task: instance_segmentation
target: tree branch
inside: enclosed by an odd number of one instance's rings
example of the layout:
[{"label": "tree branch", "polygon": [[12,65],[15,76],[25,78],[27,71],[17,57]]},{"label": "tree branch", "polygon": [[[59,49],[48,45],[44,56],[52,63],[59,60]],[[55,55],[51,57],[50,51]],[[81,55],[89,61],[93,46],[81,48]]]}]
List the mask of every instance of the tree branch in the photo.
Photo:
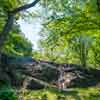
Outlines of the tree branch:
[{"label": "tree branch", "polygon": [[21,11],[27,10],[28,9],[36,5],[40,0],[35,0],[35,1],[29,4],[27,4],[18,8],[17,8],[12,11],[10,12],[14,14],[15,14]]}]

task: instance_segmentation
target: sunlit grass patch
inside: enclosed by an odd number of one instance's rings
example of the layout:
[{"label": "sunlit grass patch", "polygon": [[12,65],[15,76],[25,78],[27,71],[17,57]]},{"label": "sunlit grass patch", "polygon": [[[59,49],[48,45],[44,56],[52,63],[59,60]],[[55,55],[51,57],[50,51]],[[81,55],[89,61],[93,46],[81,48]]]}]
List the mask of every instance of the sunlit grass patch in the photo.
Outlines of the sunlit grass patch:
[{"label": "sunlit grass patch", "polygon": [[90,88],[77,88],[73,89],[73,91],[68,92],[58,91],[54,89],[49,89],[51,88],[40,90],[34,91],[30,91],[30,90],[23,94],[24,98],[24,100],[30,100],[30,98],[35,98],[37,100],[100,100],[100,89],[98,88],[92,87]]}]

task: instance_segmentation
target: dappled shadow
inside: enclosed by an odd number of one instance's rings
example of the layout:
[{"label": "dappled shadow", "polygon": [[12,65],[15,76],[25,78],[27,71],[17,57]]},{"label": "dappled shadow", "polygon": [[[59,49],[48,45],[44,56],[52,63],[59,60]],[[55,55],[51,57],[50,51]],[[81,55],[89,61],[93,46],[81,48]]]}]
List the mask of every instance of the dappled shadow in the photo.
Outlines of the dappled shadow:
[{"label": "dappled shadow", "polygon": [[[50,92],[52,92],[52,93],[56,93],[57,96],[59,99],[56,99],[56,100],[71,100],[72,99],[72,100],[100,100],[100,92],[99,92],[100,90],[98,90],[98,92],[92,91],[93,93],[91,93],[91,90],[90,93],[89,92],[88,93],[85,93],[85,90],[86,92],[89,91],[87,88],[81,88],[82,89],[82,91],[79,91],[74,89],[72,91],[68,91],[66,92],[66,91],[60,91],[56,89],[49,89]],[[83,92],[82,91],[83,91]],[[82,92],[82,93],[81,93]]]},{"label": "dappled shadow", "polygon": [[[76,90],[66,91],[56,89],[50,88],[49,91],[55,94],[56,92],[57,98],[60,98],[56,100],[67,100],[67,98],[65,97],[71,96],[76,100],[81,100],[81,97],[79,96],[77,91]],[[68,100],[69,100],[69,99],[68,98]]]},{"label": "dappled shadow", "polygon": [[[94,88],[88,88],[90,89],[86,88],[78,88],[77,90],[77,88],[70,91],[65,92],[67,91],[59,91],[58,89],[50,88],[46,88],[38,91],[30,91],[24,92],[23,97],[27,97],[27,100],[31,100],[30,98],[32,97],[36,99],[37,100],[100,100],[100,89]],[[22,94],[21,92],[20,94]],[[24,100],[23,98],[22,100]],[[35,99],[31,99],[33,100]]]}]

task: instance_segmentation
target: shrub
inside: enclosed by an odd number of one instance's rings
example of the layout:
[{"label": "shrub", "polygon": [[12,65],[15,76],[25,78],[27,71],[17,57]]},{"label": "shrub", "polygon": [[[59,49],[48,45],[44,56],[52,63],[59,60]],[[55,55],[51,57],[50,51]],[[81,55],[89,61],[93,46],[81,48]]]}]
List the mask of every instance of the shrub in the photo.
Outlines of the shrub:
[{"label": "shrub", "polygon": [[41,100],[48,100],[48,98],[46,94],[44,94],[41,98]]},{"label": "shrub", "polygon": [[18,100],[17,97],[16,93],[15,92],[12,88],[8,87],[2,87],[0,90],[0,100]]},{"label": "shrub", "polygon": [[67,97],[63,96],[58,95],[57,98],[57,100],[66,100],[66,98]]}]

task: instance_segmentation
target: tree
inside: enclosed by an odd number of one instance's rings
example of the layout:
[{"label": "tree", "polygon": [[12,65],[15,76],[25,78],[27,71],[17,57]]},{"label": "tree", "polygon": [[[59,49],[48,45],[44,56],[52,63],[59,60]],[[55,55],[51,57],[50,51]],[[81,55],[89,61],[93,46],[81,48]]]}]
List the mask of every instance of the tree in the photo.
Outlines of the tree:
[{"label": "tree", "polygon": [[14,27],[14,30],[11,32],[10,33],[8,39],[5,43],[2,49],[2,53],[3,53],[9,56],[32,56],[32,46],[31,42],[26,39],[20,31],[19,33],[17,27]]},{"label": "tree", "polygon": [[[7,20],[1,33],[0,34],[1,35],[0,38],[0,47],[2,47],[4,43],[8,36],[8,34],[10,31],[12,27],[14,21],[14,17],[17,16],[15,15],[24,10],[26,10],[34,6],[36,5],[34,4],[36,4],[41,0],[36,0],[32,2],[32,3],[21,6],[17,8],[13,8],[13,6],[10,10],[9,7],[10,9],[10,4],[13,4],[14,4],[14,2],[12,3],[10,0],[10,3],[7,7],[6,11],[7,19]],[[4,3],[4,6],[2,6],[4,10],[5,7],[5,4],[7,4],[7,2],[3,2],[3,0],[1,2],[1,4]],[[8,0],[8,4],[9,2],[9,0]],[[16,2],[18,1],[14,0]]]},{"label": "tree", "polygon": [[[20,12],[28,9],[36,5],[39,1],[40,0],[36,0],[29,4],[26,4],[25,0],[21,1],[23,0],[0,0],[0,12],[1,10],[0,17],[0,67],[1,65],[0,69],[0,73],[2,74],[2,72],[4,77],[0,77],[0,80],[7,81],[7,79],[10,80],[14,80],[15,83],[17,81],[15,81],[18,75],[18,78],[20,75],[17,71],[16,73],[16,68],[14,66],[10,66],[6,64],[5,56],[6,53],[6,56],[13,55],[24,56],[28,56],[26,55],[30,56],[32,51],[32,44],[28,41],[22,36],[18,26],[16,25],[16,21],[22,16]],[[3,63],[2,60],[2,59],[5,60]],[[8,78],[10,77],[11,79]]]},{"label": "tree", "polygon": [[[50,17],[49,20],[48,19],[44,22],[44,29],[43,29],[43,32],[40,33],[41,34],[42,40],[41,40],[42,45],[41,44],[42,48],[43,48],[44,52],[47,52],[45,51],[46,49],[44,49],[44,48],[46,48],[50,50],[49,48],[52,48],[55,49],[55,52],[59,54],[58,56],[61,58],[62,58],[62,55],[64,55],[65,59],[67,54],[67,57],[70,61],[69,62],[78,63],[78,61],[75,61],[73,62],[73,60],[72,59],[77,59],[78,58],[81,61],[81,63],[83,66],[86,66],[86,62],[90,61],[89,62],[92,62],[93,60],[91,59],[91,56],[94,59],[93,55],[95,53],[91,52],[92,49],[91,49],[92,44],[94,44],[96,40],[99,37],[100,34],[100,29],[99,26],[100,26],[100,13],[98,12],[98,4],[97,4],[97,1],[93,0],[91,2],[90,0],[69,1],[70,2],[66,1],[66,3],[64,3],[65,1],[62,2],[62,3],[59,3],[60,1],[58,1],[53,4],[53,3],[50,3],[51,5],[50,7],[52,7],[52,9],[49,8],[49,2],[47,6],[48,7],[48,11],[52,10],[52,12],[55,11],[55,13],[52,13],[52,15],[51,16],[49,14]],[[65,13],[65,10],[63,8],[67,8],[65,6],[62,6],[62,5],[67,5],[69,12],[66,11]],[[74,41],[74,44],[71,41],[73,41],[73,39],[75,39],[75,37],[78,38]],[[72,51],[71,48],[74,48],[75,51]],[[56,3],[56,7],[54,7],[54,4]],[[75,50],[75,48],[78,48],[79,50]],[[70,45],[72,45],[73,44],[73,47],[70,47]],[[59,8],[57,4],[59,4],[60,6]],[[77,54],[75,54],[75,51],[77,52]],[[61,7],[62,9],[58,10]],[[45,44],[49,46],[46,46],[44,44]],[[97,48],[95,44],[95,48]],[[68,62],[68,61],[65,61],[65,62]],[[70,52],[68,51],[71,50]],[[90,46],[89,48],[88,46]],[[65,52],[67,50],[67,52]],[[67,52],[69,52],[69,54]],[[79,57],[79,55],[81,56]],[[90,38],[87,38],[90,37]],[[57,52],[60,52],[60,53]],[[90,64],[90,63],[87,63]],[[48,16],[47,17],[48,18]]]}]

